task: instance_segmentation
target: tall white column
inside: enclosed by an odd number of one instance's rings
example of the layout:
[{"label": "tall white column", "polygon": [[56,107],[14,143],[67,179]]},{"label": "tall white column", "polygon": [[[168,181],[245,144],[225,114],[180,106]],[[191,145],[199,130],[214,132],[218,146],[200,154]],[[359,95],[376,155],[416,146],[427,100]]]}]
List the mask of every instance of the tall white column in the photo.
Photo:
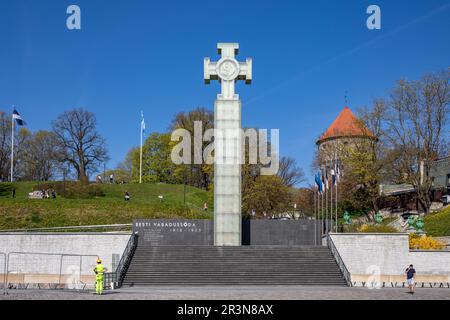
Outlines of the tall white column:
[{"label": "tall white column", "polygon": [[215,169],[215,182],[214,186],[215,196],[215,218],[214,222],[215,228],[215,246],[241,246],[241,166],[240,162],[241,148],[241,138],[240,134],[241,124],[241,104],[240,100],[216,100],[215,105],[215,127],[217,134],[215,137],[216,148],[215,149],[216,156]]},{"label": "tall white column", "polygon": [[252,81],[252,60],[248,59],[244,62],[238,62],[235,58],[239,51],[239,43],[218,43],[218,53],[222,56],[218,62],[211,62],[210,58],[205,58],[204,65],[204,75],[205,83],[209,84],[211,80],[218,80],[221,84],[221,94],[219,94],[215,103],[215,162],[214,183],[215,189],[214,240],[215,246],[240,246],[242,242],[241,235],[242,223],[241,210],[241,101],[235,91],[235,81],[243,80],[250,85]]}]

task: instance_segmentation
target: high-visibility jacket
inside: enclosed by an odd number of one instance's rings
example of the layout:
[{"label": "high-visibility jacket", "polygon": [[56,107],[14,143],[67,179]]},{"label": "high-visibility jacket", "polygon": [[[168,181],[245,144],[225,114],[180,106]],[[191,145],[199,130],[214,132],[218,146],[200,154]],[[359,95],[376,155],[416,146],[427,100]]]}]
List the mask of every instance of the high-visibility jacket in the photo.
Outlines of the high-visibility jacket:
[{"label": "high-visibility jacket", "polygon": [[96,275],[96,279],[99,280],[103,279],[103,276],[105,271],[105,267],[101,264],[97,264],[95,268],[94,267],[94,271]]}]

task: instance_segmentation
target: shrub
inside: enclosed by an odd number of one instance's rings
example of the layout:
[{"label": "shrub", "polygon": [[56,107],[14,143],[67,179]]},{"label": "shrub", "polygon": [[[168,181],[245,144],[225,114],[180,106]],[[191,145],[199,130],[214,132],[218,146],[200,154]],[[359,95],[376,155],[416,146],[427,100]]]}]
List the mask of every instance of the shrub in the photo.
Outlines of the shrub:
[{"label": "shrub", "polygon": [[363,224],[358,230],[358,232],[365,233],[398,233],[399,231],[395,228],[391,226],[385,225],[373,225]]},{"label": "shrub", "polygon": [[441,250],[445,248],[445,244],[442,242],[432,237],[425,236],[421,236],[414,234],[410,234],[409,239],[409,241],[410,249],[421,250]]},{"label": "shrub", "polygon": [[9,196],[12,194],[13,186],[11,183],[0,183],[0,197]]},{"label": "shrub", "polygon": [[70,182],[61,182],[41,183],[37,185],[33,188],[34,191],[41,190],[55,190],[58,195],[70,199],[86,199],[106,196],[101,186],[97,184],[90,184],[86,185],[79,182]]}]

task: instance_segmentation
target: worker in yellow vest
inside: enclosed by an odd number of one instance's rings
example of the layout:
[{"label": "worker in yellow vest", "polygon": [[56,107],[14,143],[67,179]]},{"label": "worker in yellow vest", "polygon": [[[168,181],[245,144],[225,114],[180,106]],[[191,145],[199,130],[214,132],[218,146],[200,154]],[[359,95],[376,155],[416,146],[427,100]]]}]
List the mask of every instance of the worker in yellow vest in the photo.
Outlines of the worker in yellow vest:
[{"label": "worker in yellow vest", "polygon": [[101,295],[103,294],[103,290],[104,274],[106,272],[106,268],[102,265],[102,262],[100,258],[98,258],[97,263],[97,264],[94,269],[94,273],[96,274],[96,282],[95,286],[96,290],[96,294]]}]

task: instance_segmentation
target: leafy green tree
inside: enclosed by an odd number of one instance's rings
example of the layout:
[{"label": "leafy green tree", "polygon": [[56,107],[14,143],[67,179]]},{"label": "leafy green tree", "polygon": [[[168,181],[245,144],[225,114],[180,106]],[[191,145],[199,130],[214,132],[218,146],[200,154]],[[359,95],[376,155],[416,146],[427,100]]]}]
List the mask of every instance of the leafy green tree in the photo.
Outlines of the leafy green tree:
[{"label": "leafy green tree", "polygon": [[344,165],[346,174],[340,187],[343,203],[345,203],[345,209],[352,212],[356,211],[361,212],[367,215],[369,219],[374,220],[374,215],[378,212],[381,197],[379,191],[379,186],[385,174],[385,170],[388,160],[388,156],[389,152],[385,144],[385,129],[383,124],[386,114],[386,105],[384,100],[379,99],[374,101],[373,105],[370,109],[366,108],[359,110],[359,122],[355,125],[359,125],[367,134],[366,138],[354,139],[350,144],[342,144],[340,148],[341,159]]},{"label": "leafy green tree", "polygon": [[[172,146],[171,139],[171,135],[167,133],[159,134],[161,133],[152,133],[146,140],[143,146],[143,159],[142,166],[143,182],[179,183],[182,181],[175,174],[176,165],[172,163],[171,156]],[[139,181],[140,165],[140,148],[133,148],[127,157],[129,162],[131,162],[132,174],[132,180],[135,182]]]},{"label": "leafy green tree", "polygon": [[292,199],[292,195],[289,188],[285,185],[280,177],[276,176],[259,176],[254,181],[247,183],[243,192],[243,209],[244,215],[250,215],[253,209],[260,217],[264,212],[267,214],[276,214],[284,212],[291,209]]},{"label": "leafy green tree", "polygon": [[[184,129],[190,132],[192,144],[194,141],[194,134],[195,122],[201,122],[202,131],[201,134],[203,136],[206,130],[214,128],[214,115],[212,111],[202,108],[197,108],[187,113],[183,112],[176,114],[170,127],[171,132],[177,129]],[[189,185],[208,190],[211,183],[213,174],[213,166],[204,163],[202,164],[190,164],[177,167],[175,174],[180,181],[186,181]],[[211,142],[203,142],[202,147],[202,151],[207,145]],[[194,159],[194,149],[192,148],[191,159]]]}]

